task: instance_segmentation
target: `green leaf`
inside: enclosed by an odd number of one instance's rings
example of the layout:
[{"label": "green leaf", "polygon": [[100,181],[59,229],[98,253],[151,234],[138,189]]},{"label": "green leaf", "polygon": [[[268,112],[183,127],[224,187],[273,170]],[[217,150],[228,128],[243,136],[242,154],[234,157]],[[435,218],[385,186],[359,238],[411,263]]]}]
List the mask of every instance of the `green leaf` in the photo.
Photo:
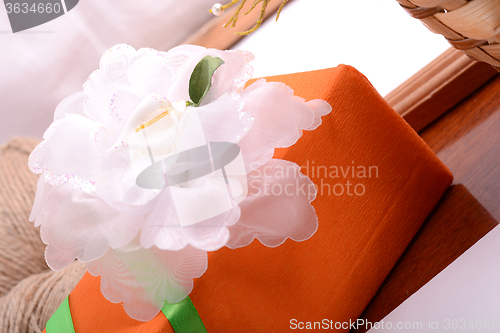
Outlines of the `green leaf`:
[{"label": "green leaf", "polygon": [[199,63],[195,67],[189,81],[189,95],[195,106],[199,106],[199,105],[204,97],[208,92],[211,86],[212,82],[212,78],[215,71],[220,65],[224,64],[224,62],[221,58],[217,57],[212,57],[208,55],[201,59]]}]

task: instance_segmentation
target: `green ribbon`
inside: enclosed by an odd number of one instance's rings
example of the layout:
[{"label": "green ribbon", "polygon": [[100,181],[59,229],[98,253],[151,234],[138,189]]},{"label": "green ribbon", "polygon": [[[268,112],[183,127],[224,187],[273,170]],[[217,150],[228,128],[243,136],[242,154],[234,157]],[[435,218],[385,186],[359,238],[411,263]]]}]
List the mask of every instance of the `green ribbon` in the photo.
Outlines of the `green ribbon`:
[{"label": "green ribbon", "polygon": [[[161,310],[168,320],[176,333],[207,333],[206,329],[195,307],[189,297],[187,297],[180,302],[174,304],[165,302]],[[48,321],[46,327],[46,333],[75,333],[75,331],[72,320],[68,297],[62,303]]]},{"label": "green ribbon", "polygon": [[67,296],[65,299],[48,321],[46,327],[46,333],[75,333],[70,310],[68,298]]},{"label": "green ribbon", "polygon": [[167,318],[176,333],[208,333],[195,307],[189,297],[187,297],[181,301],[177,303],[172,304],[165,301],[164,305],[161,310]]}]

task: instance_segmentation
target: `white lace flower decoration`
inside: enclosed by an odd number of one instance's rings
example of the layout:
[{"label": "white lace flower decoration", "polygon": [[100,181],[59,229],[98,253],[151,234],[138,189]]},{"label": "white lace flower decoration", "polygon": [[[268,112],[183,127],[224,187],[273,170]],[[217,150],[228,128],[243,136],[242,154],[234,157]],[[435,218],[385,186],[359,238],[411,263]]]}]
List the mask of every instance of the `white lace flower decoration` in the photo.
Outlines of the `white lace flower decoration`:
[{"label": "white lace flower decoration", "polygon": [[266,246],[278,246],[288,238],[298,241],[308,239],[317,230],[317,217],[310,203],[316,195],[312,182],[301,173],[297,164],[272,158],[275,148],[292,146],[302,135],[302,130],[312,130],[321,124],[321,117],[331,111],[330,105],[322,100],[305,101],[293,95],[293,91],[284,84],[259,80],[244,88],[253,71],[250,64],[254,55],[240,51],[222,51],[194,46],[179,46],[167,52],[116,45],[103,55],[99,68],[88,79],[82,92],[67,97],[57,107],[53,122],[44,135],[44,139],[29,156],[29,167],[34,172],[41,175],[30,220],[41,227],[41,237],[46,245],[46,261],[53,270],[63,269],[76,259],[86,263],[90,274],[101,276],[101,291],[110,302],[122,302],[129,317],[144,321],[152,319],[166,302],[175,303],[186,297],[193,288],[193,278],[200,277],[207,268],[207,251],[214,251],[224,246],[235,248],[247,245],[256,238]]}]

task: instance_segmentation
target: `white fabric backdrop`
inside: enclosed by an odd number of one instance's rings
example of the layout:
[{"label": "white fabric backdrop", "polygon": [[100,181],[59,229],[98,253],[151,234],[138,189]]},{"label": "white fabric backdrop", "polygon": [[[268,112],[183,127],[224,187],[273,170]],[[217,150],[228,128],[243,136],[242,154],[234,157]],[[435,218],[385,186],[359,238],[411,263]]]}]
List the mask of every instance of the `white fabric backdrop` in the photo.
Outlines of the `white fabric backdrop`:
[{"label": "white fabric backdrop", "polygon": [[100,56],[113,45],[126,42],[136,48],[149,47],[165,51],[175,46],[214,16],[208,12],[215,0],[184,0],[180,1],[168,0],[114,0],[110,1],[94,0],[81,0],[77,6],[66,14],[48,23],[16,34],[12,33],[4,5],[0,5],[0,144],[6,142],[11,136],[18,135],[40,137],[52,121],[55,108],[62,99],[72,93],[80,90],[91,72],[98,68]]}]

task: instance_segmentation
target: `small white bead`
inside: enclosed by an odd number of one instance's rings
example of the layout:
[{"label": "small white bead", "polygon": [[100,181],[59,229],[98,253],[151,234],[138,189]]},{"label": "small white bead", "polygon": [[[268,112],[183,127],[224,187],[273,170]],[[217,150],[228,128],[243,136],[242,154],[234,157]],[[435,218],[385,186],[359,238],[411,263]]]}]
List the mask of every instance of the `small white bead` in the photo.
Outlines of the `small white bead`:
[{"label": "small white bead", "polygon": [[223,14],[222,5],[219,3],[215,3],[217,4],[214,4],[211,10],[212,12],[215,16],[219,16]]}]

